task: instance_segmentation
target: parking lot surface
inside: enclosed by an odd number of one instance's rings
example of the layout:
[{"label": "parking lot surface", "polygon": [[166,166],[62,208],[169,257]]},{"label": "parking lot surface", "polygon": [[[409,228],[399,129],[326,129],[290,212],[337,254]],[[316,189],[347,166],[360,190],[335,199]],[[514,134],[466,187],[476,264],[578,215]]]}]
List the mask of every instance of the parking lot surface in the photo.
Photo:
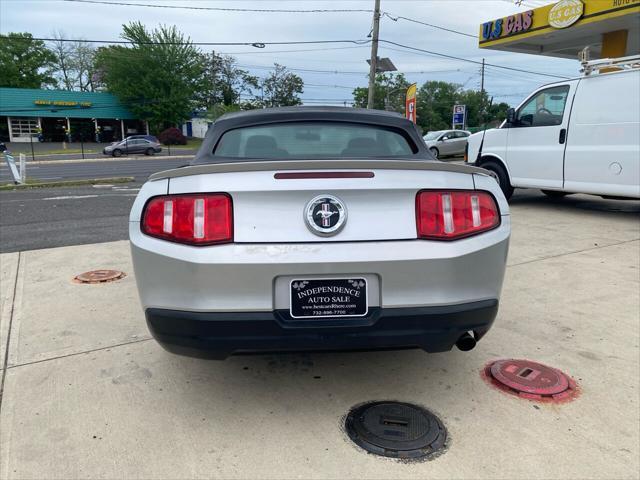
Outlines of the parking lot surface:
[{"label": "parking lot surface", "polygon": [[[518,195],[512,202],[513,234],[501,306],[493,330],[470,352],[427,354],[420,351],[276,354],[232,357],[222,363],[181,357],[166,353],[149,337],[137,297],[127,241],[1,254],[1,357],[5,374],[0,412],[0,478],[624,478],[638,478],[640,404],[640,202],[613,201],[578,195],[555,201],[533,192]],[[432,461],[406,462],[369,455],[353,444],[343,430],[344,415],[356,404],[376,400],[397,400],[425,406],[440,417],[449,432],[448,450]],[[581,394],[570,403],[552,404],[521,399],[490,387],[479,375],[486,363],[497,358],[526,358],[559,368],[577,380]],[[71,281],[80,272],[103,268],[123,270],[128,276],[111,284],[81,285]]]}]

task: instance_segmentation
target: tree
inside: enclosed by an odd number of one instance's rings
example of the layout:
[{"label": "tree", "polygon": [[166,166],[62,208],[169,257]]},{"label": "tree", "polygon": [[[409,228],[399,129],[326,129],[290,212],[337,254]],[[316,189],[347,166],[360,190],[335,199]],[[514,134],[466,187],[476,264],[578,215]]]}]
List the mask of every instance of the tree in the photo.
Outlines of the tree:
[{"label": "tree", "polygon": [[453,110],[453,106],[457,103],[460,85],[441,81],[428,81],[419,88],[417,94],[416,110],[417,114],[417,123],[422,127],[423,131],[430,131],[451,128],[451,123]]},{"label": "tree", "polygon": [[473,127],[482,127],[489,123],[494,123],[506,119],[506,112],[509,107],[507,103],[502,102],[497,104],[493,104],[493,99],[489,97],[487,93],[473,90],[461,91],[459,97],[459,103],[466,105],[467,115],[467,125]]},{"label": "tree", "polygon": [[[417,125],[424,131],[442,130],[451,128],[452,115],[454,105],[459,104],[467,105],[467,126],[482,126],[486,124],[506,117],[506,111],[510,106],[505,103],[493,104],[487,93],[473,90],[463,90],[461,85],[442,81],[427,81],[418,89],[416,106],[417,118]],[[375,95],[374,108],[390,110],[405,113],[405,93],[409,83],[402,74],[377,74],[375,84]],[[364,87],[355,88],[353,93],[355,106],[364,108],[367,106],[368,88]]]},{"label": "tree", "polygon": [[304,84],[302,78],[295,74],[288,71],[286,67],[275,63],[274,69],[262,83],[263,94],[261,100],[264,106],[275,107],[300,105],[302,102],[298,95],[303,93]]},{"label": "tree", "polygon": [[95,59],[96,51],[92,44],[79,39],[75,44],[75,65],[77,73],[77,80],[79,91],[94,91],[103,87],[99,80],[96,70]]},{"label": "tree", "polygon": [[140,22],[133,22],[123,26],[122,38],[132,43],[132,47],[118,46],[101,47],[96,54],[96,67],[99,78],[105,83],[107,90],[115,94],[138,118],[149,121],[153,131],[158,132],[181,123],[190,117],[196,104],[194,98],[199,89],[204,69],[201,52],[174,27],[161,26],[149,32]]},{"label": "tree", "polygon": [[73,52],[71,43],[63,41],[64,33],[60,31],[52,33],[55,39],[51,44],[51,50],[54,54],[56,58],[55,63],[55,75],[57,78],[58,86],[60,86],[67,90],[74,90],[75,82],[74,74],[72,72]]},{"label": "tree", "polygon": [[[410,84],[406,79],[403,74],[384,73],[382,74],[377,74],[374,83],[374,109],[395,111],[404,113],[405,105],[405,98],[406,90]],[[368,87],[359,87],[353,90],[354,106],[366,109],[368,101]]]},{"label": "tree", "polygon": [[67,90],[93,91],[100,85],[96,83],[95,70],[95,49],[92,44],[79,39],[72,42],[64,41],[67,37],[62,31],[52,33],[54,39],[50,44],[50,48],[56,57],[55,68],[55,73],[59,86]]},{"label": "tree", "polygon": [[42,41],[33,39],[32,35],[28,33],[11,33],[5,35],[0,34],[0,87],[27,88],[37,89],[56,85],[56,80],[52,77],[52,72],[56,58],[54,54],[50,51]]},{"label": "tree", "polygon": [[251,96],[254,89],[258,88],[258,78],[249,74],[249,72],[238,67],[235,58],[212,53],[202,55],[202,60],[204,67],[201,86],[196,95],[198,107],[207,111],[220,110],[220,106],[229,107],[238,106],[241,102],[241,95]]},{"label": "tree", "polygon": [[487,93],[474,90],[464,90],[457,84],[439,81],[429,81],[421,86],[417,95],[417,123],[426,131],[440,130],[451,128],[453,106],[457,104],[466,105],[467,127],[481,127],[489,123],[493,123],[506,117],[506,111],[510,106],[505,103],[493,104]]}]

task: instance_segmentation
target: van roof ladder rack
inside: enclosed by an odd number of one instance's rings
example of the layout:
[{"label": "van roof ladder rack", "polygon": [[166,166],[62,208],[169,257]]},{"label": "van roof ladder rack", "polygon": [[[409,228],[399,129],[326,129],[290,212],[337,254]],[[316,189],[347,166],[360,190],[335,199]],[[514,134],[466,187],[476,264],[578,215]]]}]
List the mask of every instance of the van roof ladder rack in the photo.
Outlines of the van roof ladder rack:
[{"label": "van roof ladder rack", "polygon": [[634,55],[630,56],[613,58],[608,58],[593,60],[589,60],[583,59],[581,62],[581,67],[580,72],[586,76],[594,72],[598,72],[599,74],[600,69],[613,67],[622,70],[627,70],[635,68],[640,68],[640,55]]}]

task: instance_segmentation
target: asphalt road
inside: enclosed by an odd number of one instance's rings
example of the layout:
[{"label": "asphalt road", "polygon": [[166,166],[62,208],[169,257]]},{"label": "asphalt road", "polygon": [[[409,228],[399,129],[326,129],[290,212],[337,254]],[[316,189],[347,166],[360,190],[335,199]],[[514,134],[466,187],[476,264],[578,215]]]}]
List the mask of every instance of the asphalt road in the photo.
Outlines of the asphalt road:
[{"label": "asphalt road", "polygon": [[[45,163],[31,164],[27,163],[27,177],[31,179],[55,181],[112,177],[132,176],[142,183],[152,173],[177,167],[189,162],[191,158],[156,158],[152,159],[140,158],[129,160],[112,160],[85,162],[54,163],[50,164]],[[0,166],[0,184],[12,182],[9,170],[4,162]]]},{"label": "asphalt road", "polygon": [[[107,186],[96,186],[38,189],[0,192],[0,253],[122,240],[128,238],[128,214],[146,174],[139,182]],[[537,190],[518,190],[509,203],[525,207],[556,208],[564,207],[587,212],[619,212],[637,215],[640,211],[640,202],[604,200],[594,196],[574,195],[558,200],[549,199]]]},{"label": "asphalt road", "polygon": [[0,192],[0,252],[11,252],[62,246],[104,242],[128,238],[128,215],[141,183],[131,183],[110,186],[55,188]]}]

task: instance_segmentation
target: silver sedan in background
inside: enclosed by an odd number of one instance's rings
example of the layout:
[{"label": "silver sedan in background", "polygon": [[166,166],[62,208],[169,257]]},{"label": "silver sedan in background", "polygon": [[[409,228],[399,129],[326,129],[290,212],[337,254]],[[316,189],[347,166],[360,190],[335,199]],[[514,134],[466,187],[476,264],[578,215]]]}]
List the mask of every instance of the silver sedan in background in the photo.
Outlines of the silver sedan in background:
[{"label": "silver sedan in background", "polygon": [[103,154],[118,157],[131,154],[144,154],[150,156],[161,152],[162,148],[160,144],[145,138],[138,138],[130,137],[118,142],[114,142],[110,145],[105,147],[103,150]]},{"label": "silver sedan in background", "polygon": [[471,132],[464,130],[443,130],[437,131],[428,132],[423,138],[430,152],[435,158],[439,158],[449,156],[463,155],[467,144],[467,140],[471,133]]},{"label": "silver sedan in background", "polygon": [[130,214],[129,232],[137,286],[150,332],[167,350],[177,353],[221,359],[235,353],[271,351],[420,348],[429,352],[448,351],[455,345],[468,351],[487,333],[496,315],[505,269],[510,232],[509,208],[497,182],[482,169],[433,161],[413,123],[398,115],[382,111],[324,107],[293,107],[239,112],[220,117],[209,131],[191,166],[154,174],[140,191]]}]

